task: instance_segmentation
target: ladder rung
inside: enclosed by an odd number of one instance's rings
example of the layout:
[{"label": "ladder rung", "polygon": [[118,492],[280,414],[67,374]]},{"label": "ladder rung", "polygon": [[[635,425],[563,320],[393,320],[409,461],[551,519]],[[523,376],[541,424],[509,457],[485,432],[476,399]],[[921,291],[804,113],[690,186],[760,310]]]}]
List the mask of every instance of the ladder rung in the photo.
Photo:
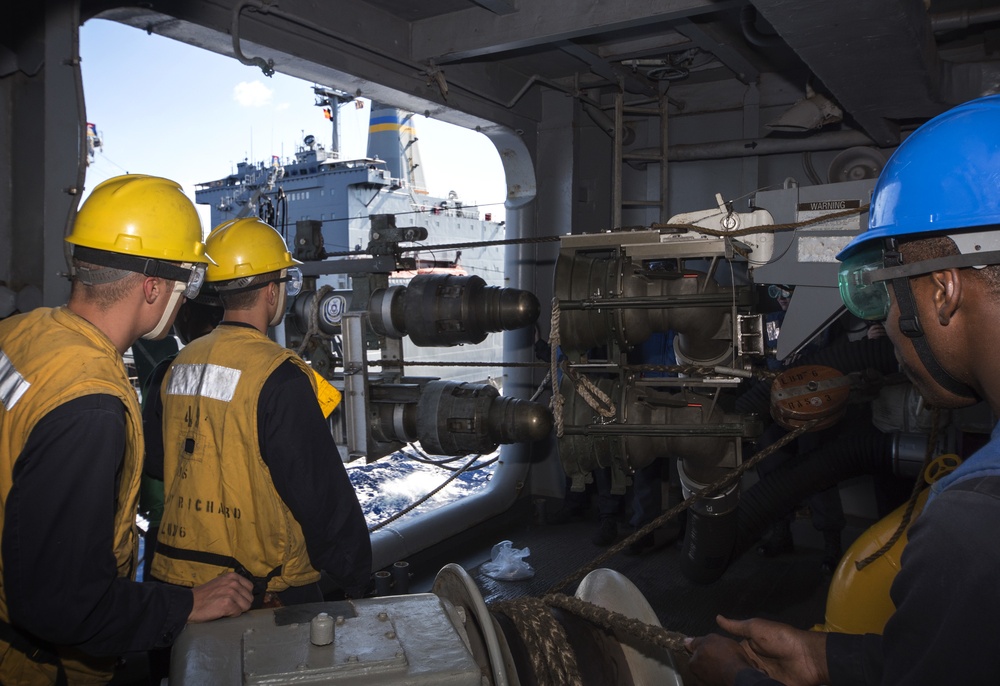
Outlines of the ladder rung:
[{"label": "ladder rung", "polygon": [[653,117],[660,116],[660,112],[658,109],[654,109],[639,107],[629,107],[627,106],[623,108],[623,113],[628,114],[647,116]]},{"label": "ladder rung", "polygon": [[621,205],[632,207],[658,207],[663,204],[657,200],[623,200]]},{"label": "ladder rung", "polygon": [[630,160],[653,161],[660,162],[663,158],[662,154],[648,153],[628,152],[630,153],[623,153],[622,158],[625,160]]}]

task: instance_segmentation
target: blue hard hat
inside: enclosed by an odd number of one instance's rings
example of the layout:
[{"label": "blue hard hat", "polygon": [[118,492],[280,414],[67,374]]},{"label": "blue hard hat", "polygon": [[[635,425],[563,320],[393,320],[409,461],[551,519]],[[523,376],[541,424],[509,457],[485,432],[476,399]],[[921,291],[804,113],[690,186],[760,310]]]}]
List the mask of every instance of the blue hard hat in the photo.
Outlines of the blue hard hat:
[{"label": "blue hard hat", "polygon": [[992,95],[964,103],[928,121],[907,138],[891,156],[879,177],[872,197],[868,230],[856,237],[837,256],[841,261],[862,245],[876,239],[939,233],[1000,224],[1000,95]]}]

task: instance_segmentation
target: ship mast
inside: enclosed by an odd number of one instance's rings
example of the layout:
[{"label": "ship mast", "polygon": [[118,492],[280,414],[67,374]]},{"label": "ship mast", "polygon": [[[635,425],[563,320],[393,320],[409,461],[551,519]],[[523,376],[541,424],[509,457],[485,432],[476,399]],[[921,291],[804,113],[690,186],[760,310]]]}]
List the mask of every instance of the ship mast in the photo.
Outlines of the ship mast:
[{"label": "ship mast", "polygon": [[339,105],[355,100],[355,96],[348,94],[347,92],[322,86],[314,86],[313,90],[316,97],[315,105],[323,108],[327,118],[331,121],[332,129],[332,141],[331,150],[335,159],[339,159],[340,155],[339,144]]}]

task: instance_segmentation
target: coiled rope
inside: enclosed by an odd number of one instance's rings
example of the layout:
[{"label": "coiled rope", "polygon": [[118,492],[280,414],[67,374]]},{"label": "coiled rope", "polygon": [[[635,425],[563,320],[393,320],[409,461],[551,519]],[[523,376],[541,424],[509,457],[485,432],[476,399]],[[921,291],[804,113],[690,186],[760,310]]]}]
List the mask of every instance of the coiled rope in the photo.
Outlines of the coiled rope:
[{"label": "coiled rope", "polygon": [[577,685],[582,683],[581,677],[575,654],[571,648],[565,629],[550,612],[543,599],[532,597],[526,597],[514,600],[502,601],[490,605],[490,609],[503,614],[510,618],[517,630],[523,642],[539,686]]},{"label": "coiled rope", "polygon": [[561,594],[550,594],[540,598],[529,597],[492,603],[489,607],[491,611],[506,615],[514,625],[524,645],[538,686],[580,686],[582,682],[576,655],[570,646],[564,626],[552,615],[551,609],[563,610],[583,619],[647,654],[655,654],[662,651],[684,652],[685,635],[646,623],[575,597]]}]

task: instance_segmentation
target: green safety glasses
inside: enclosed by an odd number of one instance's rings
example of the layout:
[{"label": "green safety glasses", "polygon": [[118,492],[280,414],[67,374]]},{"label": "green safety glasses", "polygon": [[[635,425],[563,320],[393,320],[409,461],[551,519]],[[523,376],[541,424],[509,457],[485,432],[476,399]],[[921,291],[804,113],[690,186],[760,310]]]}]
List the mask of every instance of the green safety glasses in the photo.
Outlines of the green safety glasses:
[{"label": "green safety glasses", "polygon": [[987,265],[1000,263],[1000,251],[979,251],[941,257],[908,264],[900,264],[901,260],[895,241],[889,241],[886,246],[876,243],[842,260],[838,275],[838,284],[842,299],[849,311],[862,319],[879,321],[886,319],[891,303],[886,281],[930,274],[936,271],[949,269],[980,268]]},{"label": "green safety glasses", "polygon": [[861,319],[879,321],[887,317],[890,306],[890,298],[885,280],[872,278],[874,273],[884,269],[884,251],[882,246],[877,243],[870,247],[856,252],[842,261],[838,273],[838,285],[843,302],[849,311]]},{"label": "green safety glasses", "polygon": [[792,289],[773,284],[768,287],[768,295],[773,299],[783,298],[786,299],[790,299],[792,294]]}]

